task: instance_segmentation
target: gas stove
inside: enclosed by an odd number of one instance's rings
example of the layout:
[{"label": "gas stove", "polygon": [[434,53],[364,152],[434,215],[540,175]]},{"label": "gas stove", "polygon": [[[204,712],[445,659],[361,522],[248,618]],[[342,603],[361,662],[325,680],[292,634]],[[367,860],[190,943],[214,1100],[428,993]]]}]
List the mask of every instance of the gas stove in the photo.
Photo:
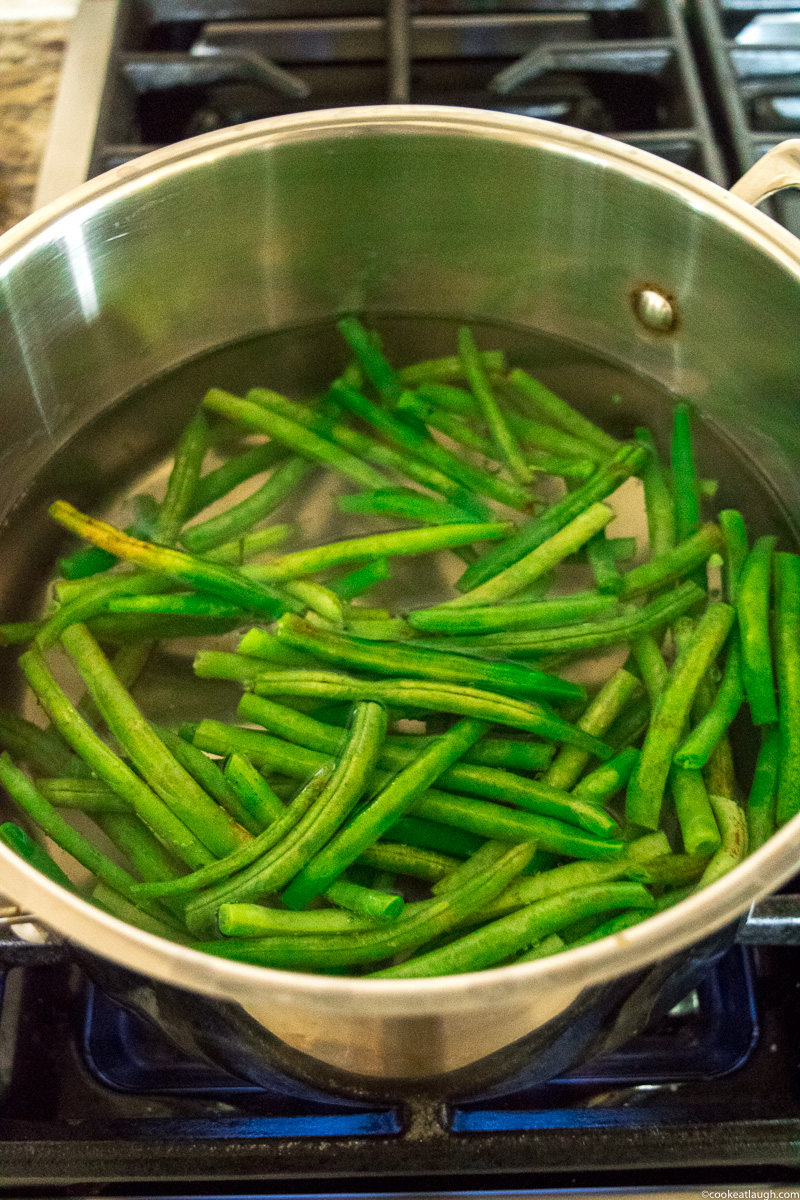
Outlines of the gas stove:
[{"label": "gas stove", "polygon": [[[312,1094],[278,1074],[270,1088],[255,1088],[179,1051],[160,1033],[97,990],[64,943],[31,944],[0,928],[0,1196],[441,1196],[703,1194],[767,1183],[778,1189],[800,1181],[800,952],[800,897],[786,895],[761,903],[740,927],[739,940],[689,996],[680,996],[633,1042],[620,1029],[617,1048],[573,1073],[533,1089],[511,1084],[451,1106],[410,1094],[395,1104],[371,1104]],[[799,77],[790,43],[797,16],[783,6],[781,21],[761,20],[758,0],[753,0],[640,0],[83,0],[76,20],[35,200],[40,206],[89,178],[160,146],[242,121],[317,108],[389,102],[467,105],[557,120],[619,138],[728,185],[756,157],[796,125],[791,91]],[[782,199],[778,216],[792,224],[792,203]]]}]

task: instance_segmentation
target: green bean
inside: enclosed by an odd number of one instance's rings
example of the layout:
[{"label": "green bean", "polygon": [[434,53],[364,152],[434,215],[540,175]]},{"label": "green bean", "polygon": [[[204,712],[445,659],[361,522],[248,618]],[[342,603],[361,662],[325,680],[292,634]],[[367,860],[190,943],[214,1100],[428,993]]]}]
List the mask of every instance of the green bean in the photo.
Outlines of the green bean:
[{"label": "green bean", "polygon": [[[461,388],[445,383],[432,381],[420,383],[413,395],[428,408],[432,408],[460,416],[474,416],[478,410],[477,401],[471,393]],[[401,373],[404,384],[409,385],[409,381]],[[481,353],[481,362],[485,365],[485,355]],[[412,394],[405,391],[404,396]]]},{"label": "green bean", "polygon": [[433,885],[430,889],[434,895],[442,895],[457,889],[465,882],[500,860],[508,851],[510,847],[508,842],[489,840],[483,843],[466,861],[456,866],[450,874]]},{"label": "green bean", "polygon": [[635,435],[637,442],[648,449],[649,455],[640,472],[644,488],[645,505],[648,527],[650,559],[658,559],[674,549],[676,538],[675,514],[672,497],[664,469],[650,431],[645,428],[636,428]]},{"label": "green bean", "polygon": [[250,400],[244,400],[213,387],[205,396],[203,402],[204,407],[258,432],[265,433],[283,443],[296,454],[312,461],[322,463],[366,488],[380,488],[388,485],[388,479],[373,467],[312,430],[276,412]]},{"label": "green bean", "polygon": [[[408,644],[396,647],[376,646],[322,630],[288,613],[275,627],[279,639],[290,647],[308,652],[324,662],[350,666],[380,674],[399,674],[416,678],[437,680],[444,684],[482,684],[495,691],[514,696],[536,696],[557,701],[580,699],[585,695],[583,688],[542,672],[511,664],[465,663],[460,657],[442,652],[422,650]],[[565,723],[556,722],[560,731],[566,734]]]},{"label": "green bean", "polygon": [[247,449],[239,454],[231,457],[219,467],[202,476],[196,483],[192,499],[186,514],[186,519],[190,519],[231,492],[239,485],[254,476],[270,470],[288,456],[287,447],[276,441],[271,441]]},{"label": "green bean", "polygon": [[581,799],[593,804],[603,805],[625,786],[638,764],[640,751],[632,746],[621,750],[611,759],[581,779],[574,787],[571,794],[576,799]]},{"label": "green bean", "polygon": [[213,931],[219,904],[251,900],[281,889],[306,866],[337,831],[363,793],[372,773],[386,729],[386,712],[380,705],[365,701],[355,707],[350,739],[327,786],[307,814],[283,841],[270,852],[232,880],[218,885],[193,902],[187,910],[187,922],[191,932]]},{"label": "green bean", "polygon": [[228,508],[223,512],[200,523],[184,528],[180,536],[181,543],[192,554],[203,554],[248,533],[259,522],[275,510],[309,473],[310,467],[307,461],[300,456],[294,455],[279,465],[261,486],[247,498]]},{"label": "green bean", "polygon": [[722,536],[718,526],[707,522],[698,530],[671,550],[666,552],[658,558],[634,568],[625,574],[621,598],[630,598],[674,582],[706,563],[708,559],[722,548]]},{"label": "green bean", "polygon": [[[489,802],[429,789],[415,806],[414,815],[490,838],[512,842],[538,840],[544,849],[574,857],[614,859],[622,847],[620,842],[597,839],[561,821],[527,812],[518,812]],[[199,725],[194,737],[195,745],[212,753],[225,754],[238,750],[263,767],[268,767],[297,778],[304,778],[327,760],[322,754],[249,730],[232,727],[210,720],[204,720]],[[376,772],[373,778],[373,787],[388,779],[386,773]]]},{"label": "green bean", "polygon": [[780,758],[781,750],[781,734],[778,726],[763,726],[761,730],[762,740],[757,760],[747,807],[748,843],[751,854],[760,848],[774,833],[777,801]]},{"label": "green bean", "polygon": [[165,845],[174,850],[187,865],[194,867],[204,866],[213,857],[203,844],[179,818],[175,816],[150,787],[131,770],[97,735],[79,714],[51,675],[40,652],[34,647],[21,657],[19,663],[37,697],[47,711],[59,732],[101,780],[132,805],[137,814]]},{"label": "green bean", "polygon": [[509,376],[511,383],[529,400],[533,401],[538,410],[546,414],[550,422],[579,440],[595,447],[606,455],[615,454],[620,444],[539,382],[521,369],[513,369]]},{"label": "green bean", "polygon": [[738,864],[747,853],[747,824],[744,812],[735,801],[726,797],[710,794],[709,799],[717,820],[723,843],[706,868],[695,890],[700,890],[720,878]]},{"label": "green bean", "polygon": [[614,862],[576,861],[542,871],[532,876],[517,879],[488,906],[482,914],[488,921],[526,906],[580,887],[604,884],[623,878],[631,878],[642,883],[640,868],[670,854],[669,842],[662,832],[639,838],[627,844],[624,851]]},{"label": "green bean", "polygon": [[536,943],[531,949],[517,956],[510,960],[514,965],[525,962],[537,960],[561,952],[567,948],[566,943],[558,934],[552,934]]},{"label": "green bean", "polygon": [[700,770],[693,770],[673,765],[669,776],[671,788],[686,853],[691,856],[710,857],[720,848],[721,838]]},{"label": "green bean", "polygon": [[338,967],[360,962],[378,962],[398,953],[414,949],[446,931],[472,912],[477,911],[509,882],[524,866],[531,854],[530,846],[516,846],[491,871],[483,873],[463,888],[443,898],[407,906],[401,918],[372,931],[340,936],[277,938],[273,937],[248,943],[213,942],[207,947],[214,953],[278,967]]},{"label": "green bean", "polygon": [[254,687],[256,695],[270,697],[298,696],[325,697],[339,700],[376,699],[391,705],[437,710],[494,722],[538,734],[551,740],[576,745],[603,759],[611,757],[611,752],[600,740],[547,713],[540,705],[461,685],[439,684],[427,681],[398,679],[369,681],[331,672],[277,671],[257,678]]},{"label": "green bean", "polygon": [[726,570],[726,597],[729,603],[736,605],[740,575],[749,551],[747,530],[741,513],[736,510],[723,510],[718,515],[718,520],[723,533]]},{"label": "green bean", "polygon": [[497,539],[506,536],[511,526],[503,522],[450,524],[429,528],[406,530],[351,539],[292,553],[275,559],[270,563],[245,567],[244,572],[249,578],[265,581],[279,581],[297,578],[343,564],[361,562],[379,557],[399,555],[418,555],[469,544],[475,541]]},{"label": "green bean", "polygon": [[459,417],[424,400],[416,393],[407,391],[402,393],[396,407],[397,415],[406,418],[414,418],[443,433],[457,443],[494,461],[499,461],[495,448],[491,442],[481,434],[476,432]]},{"label": "green bean", "polygon": [[600,593],[615,596],[622,591],[624,584],[623,577],[617,568],[612,544],[603,531],[593,536],[586,544],[586,550],[587,558],[593,574],[597,588]]},{"label": "green bean", "polygon": [[131,804],[109,788],[107,784],[99,780],[82,778],[66,778],[38,779],[37,786],[40,792],[57,808],[75,809],[91,814],[106,812],[127,813],[133,811]]},{"label": "green bean", "polygon": [[730,630],[736,613],[729,605],[712,602],[700,619],[686,647],[672,671],[647,733],[637,769],[630,781],[627,794],[626,813],[628,820],[653,830],[658,827],[662,798],[670,764],[701,679],[716,656]]},{"label": "green bean", "polygon": [[409,424],[385,411],[354,390],[335,383],[330,391],[332,399],[372,425],[390,441],[423,460],[470,491],[496,500],[511,507],[526,511],[531,507],[532,499],[522,486],[495,477],[471,465],[414,428]]},{"label": "green bean", "polygon": [[441,948],[408,960],[402,964],[373,973],[370,978],[414,978],[471,972],[491,967],[583,917],[615,909],[636,907],[653,909],[652,898],[642,886],[631,883],[613,883],[578,889],[547,899],[492,922]]},{"label": "green bean", "polygon": [[569,493],[542,514],[525,523],[518,532],[490,551],[465,571],[455,586],[462,592],[471,591],[521,559],[557,533],[593,504],[605,499],[630,476],[637,473],[646,458],[646,451],[641,447],[623,444],[608,462],[602,465],[594,475],[575,491]]},{"label": "green bean", "polygon": [[671,447],[671,460],[676,532],[678,540],[683,541],[695,533],[700,525],[700,510],[697,475],[694,462],[690,422],[690,405],[682,403],[675,406]]},{"label": "green bean", "polygon": [[592,463],[592,472],[599,462],[607,461],[609,453],[601,450],[584,440],[576,438],[560,429],[530,419],[510,412],[507,416],[508,425],[521,441],[538,448],[550,454],[558,456],[568,462]]},{"label": "green bean", "polygon": [[284,586],[287,592],[301,600],[311,611],[337,627],[341,627],[344,622],[344,609],[338,596],[324,585],[307,580],[288,580]]},{"label": "green bean", "polygon": [[79,832],[72,828],[39,792],[25,774],[14,765],[7,752],[0,754],[0,781],[15,802],[29,815],[51,840],[99,879],[153,915],[159,915],[158,905],[148,901],[139,902],[133,890],[135,882],[128,873],[91,845]]},{"label": "green bean", "polygon": [[[117,556],[95,546],[92,546],[59,560],[59,573],[68,581],[79,581],[107,571],[119,561]],[[160,506],[151,495],[139,495],[133,499],[138,513],[133,523],[125,528],[125,534],[151,541],[154,535]],[[153,505],[154,513],[143,511],[145,504]]]},{"label": "green bean", "polygon": [[54,729],[44,729],[10,712],[0,712],[0,747],[9,751],[13,759],[22,760],[38,772],[55,776],[85,777],[91,775],[91,768],[73,753]]},{"label": "green bean", "polygon": [[[705,592],[690,580],[670,592],[656,597],[643,607],[624,610],[620,616],[562,627],[532,631],[510,631],[501,633],[448,638],[445,644],[448,650],[490,658],[525,658],[567,654],[632,641],[672,621],[705,598]],[[414,646],[415,652],[425,649],[430,643]]]},{"label": "green bean", "polygon": [[697,769],[705,766],[719,741],[739,711],[744,697],[740,643],[737,638],[732,641],[728,656],[724,675],[711,708],[695,727],[675,754],[675,762],[680,766]]},{"label": "green bean", "polygon": [[[326,406],[327,415],[318,413],[311,409],[265,389],[253,389],[248,394],[248,400],[261,405],[310,429],[353,455],[409,478],[432,490],[457,501],[464,496],[463,485],[411,453],[386,446],[334,419],[334,414],[339,412],[339,406],[330,401]],[[487,510],[472,497],[469,502],[471,511],[480,508],[480,519],[485,519]]]},{"label": "green bean", "polygon": [[533,480],[533,475],[527,464],[514,435],[511,431],[493,393],[488,379],[481,363],[473,336],[467,327],[461,327],[458,333],[459,355],[462,361],[465,375],[491,433],[493,441],[499,453],[498,460],[504,462],[513,478],[522,485],[529,485]]},{"label": "green bean", "polygon": [[204,557],[210,561],[226,565],[239,566],[259,556],[265,551],[285,541],[294,531],[295,527],[290,524],[280,524],[257,530],[225,543],[205,552]]},{"label": "green bean", "polygon": [[610,860],[616,859],[623,848],[623,842],[593,837],[574,826],[552,818],[528,812],[520,812],[480,799],[447,793],[437,789],[429,789],[414,807],[414,815],[436,821],[495,840],[511,842],[535,841],[540,849],[574,858]]},{"label": "green bean", "polygon": [[413,816],[405,816],[394,823],[383,836],[383,841],[399,842],[408,847],[440,851],[451,856],[466,858],[473,854],[483,843],[482,839],[472,834]]},{"label": "green bean", "polygon": [[510,604],[454,608],[444,605],[409,612],[407,619],[410,625],[416,630],[454,635],[458,634],[558,627],[578,622],[610,612],[616,608],[615,597],[599,595],[591,590],[557,598]]},{"label": "green bean", "polygon": [[219,651],[201,651],[196,654],[194,661],[194,672],[200,678],[224,679],[233,681],[246,682],[254,680],[271,669],[272,664],[265,660],[244,654]]},{"label": "green bean", "polygon": [[[142,880],[163,882],[173,880],[182,876],[184,872],[171,855],[167,854],[154,836],[133,812],[123,814],[106,812],[97,814],[94,818],[98,826],[109,840],[130,862]],[[165,898],[160,902],[176,917],[172,927],[183,930],[183,913],[185,905],[181,899]],[[159,913],[160,920],[165,918]]]},{"label": "green bean", "polygon": [[[462,763],[509,769],[517,771],[535,771],[544,769],[549,765],[556,748],[549,743],[485,737],[463,755]],[[401,747],[405,749],[413,749],[431,740],[434,735],[390,735],[386,742],[388,747]]]},{"label": "green bean", "polygon": [[614,518],[613,510],[600,502],[590,506],[546,541],[504,570],[465,594],[444,602],[439,608],[469,607],[501,601],[513,596],[523,590],[538,578],[551,570],[566,557],[578,549]]},{"label": "green bean", "polygon": [[360,321],[355,317],[345,317],[337,322],[337,328],[355,354],[367,377],[373,384],[385,402],[393,405],[400,395],[401,385],[397,375]]},{"label": "green bean", "polygon": [[728,737],[723,737],[717,744],[703,773],[707,791],[712,794],[733,799],[736,794],[736,781],[730,743]]},{"label": "green bean", "polygon": [[146,721],[138,707],[115,675],[107,659],[85,627],[74,624],[61,635],[64,646],[117,742],[129,755],[136,769],[167,806],[214,855],[221,857],[230,852],[249,836],[196,782],[180,764]]},{"label": "green bean", "polygon": [[220,768],[201,751],[171,730],[159,725],[153,725],[153,729],[179,763],[195,780],[237,823],[254,836],[261,832],[263,823],[242,801],[238,792],[225,777]]},{"label": "green bean", "polygon": [[44,650],[55,644],[65,628],[74,623],[84,621],[106,610],[112,599],[137,595],[150,595],[165,587],[163,578],[151,572],[139,573],[122,573],[106,576],[98,580],[85,580],[83,588],[60,605],[37,636],[37,644]]},{"label": "green bean", "polygon": [[224,778],[235,791],[260,830],[283,815],[285,808],[268,783],[252,764],[242,754],[234,753],[228,760],[225,767]]},{"label": "green bean", "polygon": [[45,850],[20,827],[12,822],[5,822],[0,827],[0,842],[16,853],[21,858],[52,881],[72,892],[79,892],[69,878]]},{"label": "green bean", "polygon": [[[203,638],[220,636],[240,627],[243,623],[241,617],[206,617],[187,614],[132,613],[124,614],[105,613],[86,620],[86,627],[98,640],[122,647],[174,638]],[[248,612],[247,621],[252,620],[252,612]]]},{"label": "green bean", "polygon": [[203,412],[196,412],[179,440],[169,478],[165,497],[159,507],[152,540],[165,545],[173,545],[187,516],[200,475],[205,454],[209,444],[209,430],[207,421]]},{"label": "green bean", "polygon": [[156,917],[144,912],[113,889],[101,882],[94,887],[92,894],[92,902],[113,916],[150,934],[183,944],[188,944],[188,940],[181,930],[160,916]]},{"label": "green bean", "polygon": [[381,841],[365,849],[358,858],[358,864],[413,877],[428,882],[435,882],[450,873],[458,864],[459,860],[448,855],[430,849],[395,843],[389,844]]},{"label": "green bean", "polygon": [[0,646],[24,643],[31,641],[39,634],[44,625],[44,621],[28,621],[26,622],[16,622],[0,624]]},{"label": "green bean", "polygon": [[432,745],[426,748],[394,777],[360,813],[308,862],[282,895],[283,902],[289,908],[300,909],[322,892],[399,818],[411,808],[420,794],[426,789],[473,744],[483,735],[487,727],[483,721],[468,718],[459,722]]},{"label": "green bean", "polygon": [[671,889],[656,900],[655,905],[654,914],[660,912],[664,911],[687,898],[697,889],[693,886]]},{"label": "green bean", "polygon": [[[515,775],[508,771],[459,762],[439,774],[439,783],[442,788],[506,801],[541,814],[556,817],[601,836],[609,836],[617,830],[615,821],[591,805],[584,804],[548,782],[538,782]],[[246,694],[239,703],[238,714],[242,720],[260,724],[271,733],[323,753],[336,754],[342,746],[344,733],[306,715],[300,714],[257,696]],[[381,765],[392,770],[403,770],[412,764],[420,752],[433,750],[440,742],[440,737],[425,739],[409,739],[418,743],[416,749],[399,746],[392,740],[385,741],[379,760]]]},{"label": "green bean", "polygon": [[654,915],[654,907],[647,908],[635,908],[618,914],[614,917],[602,923],[589,933],[569,943],[567,948],[573,948],[594,942],[623,931]]},{"label": "green bean", "polygon": [[364,931],[375,928],[380,923],[375,919],[340,909],[320,909],[304,912],[295,912],[246,903],[222,904],[219,914],[219,930],[227,937],[249,937],[260,938],[266,936],[313,934],[335,934]]},{"label": "green bean", "polygon": [[159,594],[131,595],[111,597],[107,604],[107,611],[116,613],[145,612],[197,615],[216,617],[238,617],[245,620],[245,613],[239,607],[193,593],[175,593]]},{"label": "green bean", "polygon": [[[632,865],[628,872],[628,877],[647,886],[683,886],[690,883],[696,883],[703,873],[709,863],[710,854],[694,856],[690,855],[664,854],[643,863]],[[717,830],[716,841],[719,847],[721,840]]]},{"label": "green bean", "polygon": [[[361,640],[381,642],[396,642],[408,640],[416,636],[403,618],[396,617],[383,620],[373,619],[361,620],[352,618],[347,621],[346,634]],[[329,621],[325,626],[319,626],[325,628],[332,628]],[[307,619],[313,621],[311,614]]]},{"label": "green bean", "polygon": [[189,555],[183,552],[164,547],[159,547],[128,537],[112,526],[80,513],[70,505],[58,500],[50,508],[50,514],[64,526],[84,537],[151,571],[188,584],[198,590],[271,617],[284,609],[300,607],[289,598],[231,568]]},{"label": "green bean", "polygon": [[259,628],[253,628],[243,635],[236,650],[239,654],[290,667],[317,666],[317,661],[313,656],[294,649],[280,641],[276,635]]},{"label": "green bean", "polygon": [[[594,736],[601,737],[628,703],[641,689],[640,681],[620,667],[605,683],[577,722],[577,727]],[[584,751],[572,745],[561,749],[543,778],[543,782],[554,788],[567,791],[575,785],[588,762],[590,756]]]},{"label": "green bean", "polygon": [[[459,356],[454,355],[431,360],[426,360],[401,368],[398,373],[403,385],[410,386],[438,384],[464,379],[464,370],[463,363]],[[506,368],[504,351],[480,351],[479,356],[484,370],[490,373],[504,372]],[[460,389],[447,389],[451,391]]]},{"label": "green bean", "polygon": [[776,723],[778,719],[778,709],[776,701],[769,627],[770,597],[773,549],[777,538],[769,536],[757,539],[739,574],[736,608],[741,638],[743,680],[753,722],[757,725]]},{"label": "green bean", "polygon": [[668,678],[668,670],[662,654],[657,642],[651,633],[646,633],[632,641],[631,648],[649,697],[651,705],[654,710],[659,702]]},{"label": "green bean", "polygon": [[393,516],[426,524],[458,524],[469,523],[472,519],[469,514],[453,505],[407,488],[386,488],[367,493],[340,496],[337,501],[340,512],[360,514]]},{"label": "green bean", "polygon": [[334,764],[328,760],[321,759],[321,764],[312,769],[312,776],[284,810],[283,814],[256,837],[229,855],[187,875],[168,883],[149,883],[137,885],[137,894],[161,896],[184,895],[222,882],[255,863],[285,839],[295,828],[328,784],[334,769]]},{"label": "green bean", "polygon": [[378,921],[395,920],[400,916],[405,906],[403,898],[399,895],[361,886],[348,880],[338,879],[325,890],[325,898],[332,903],[359,915],[371,918]]},{"label": "green bean", "polygon": [[348,602],[363,594],[376,584],[390,578],[390,573],[388,561],[386,557],[379,556],[372,562],[347,574],[332,582],[329,586],[344,602]]},{"label": "green bean", "polygon": [[800,628],[800,558],[795,554],[779,553],[774,556],[775,570],[775,604],[774,637],[777,680],[780,740],[779,773],[776,818],[778,825],[784,824],[800,810],[800,652],[798,648],[798,632]]}]

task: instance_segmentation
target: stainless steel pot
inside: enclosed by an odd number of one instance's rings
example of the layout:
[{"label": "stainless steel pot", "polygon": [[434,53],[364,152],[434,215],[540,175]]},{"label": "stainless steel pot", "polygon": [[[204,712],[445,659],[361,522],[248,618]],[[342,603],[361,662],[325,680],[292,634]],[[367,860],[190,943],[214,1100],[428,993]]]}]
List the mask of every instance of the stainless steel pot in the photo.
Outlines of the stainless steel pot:
[{"label": "stainless steel pot", "polygon": [[[323,112],[254,123],[181,143],[110,172],[34,215],[0,240],[0,409],[5,430],[0,504],[6,512],[16,505],[53,451],[121,397],[180,363],[251,335],[308,324],[346,310],[498,321],[577,342],[695,402],[719,432],[760,464],[782,500],[790,525],[800,516],[800,337],[800,243],[748,204],[800,180],[800,141],[771,150],[730,194],[681,168],[618,142],[553,124],[473,110],[388,106]],[[611,939],[537,962],[469,975],[420,981],[368,981],[277,972],[211,958],[137,931],[64,892],[0,846],[1,889],[74,942],[155,982],[128,986],[128,999],[157,1016],[162,983],[229,1002],[224,1010],[279,1039],[295,1062],[319,1061],[363,1076],[424,1077],[459,1070],[512,1044],[545,1046],[567,1035],[591,998],[601,1022],[624,1021],[623,1002],[693,957],[687,948],[714,933],[797,870],[800,816],[730,875],[675,908]],[[5,575],[19,547],[6,543]]]}]

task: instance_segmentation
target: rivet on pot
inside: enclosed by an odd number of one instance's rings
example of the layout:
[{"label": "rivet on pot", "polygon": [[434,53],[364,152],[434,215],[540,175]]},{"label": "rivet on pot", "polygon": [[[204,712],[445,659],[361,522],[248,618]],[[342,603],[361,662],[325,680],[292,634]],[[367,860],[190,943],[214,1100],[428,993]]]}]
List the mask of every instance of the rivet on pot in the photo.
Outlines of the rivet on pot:
[{"label": "rivet on pot", "polygon": [[666,295],[653,287],[642,287],[634,291],[632,295],[632,304],[635,315],[642,325],[651,332],[662,334],[673,332],[678,325],[678,312],[674,301]]}]

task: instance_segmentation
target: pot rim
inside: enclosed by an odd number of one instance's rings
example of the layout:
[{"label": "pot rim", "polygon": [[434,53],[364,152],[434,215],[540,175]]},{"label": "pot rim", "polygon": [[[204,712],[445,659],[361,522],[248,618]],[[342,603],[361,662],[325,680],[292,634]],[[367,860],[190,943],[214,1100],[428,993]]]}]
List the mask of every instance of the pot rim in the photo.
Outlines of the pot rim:
[{"label": "pot rim", "polygon": [[[668,910],[610,937],[542,960],[454,976],[401,980],[374,980],[305,974],[232,962],[161,939],[108,915],[47,879],[0,843],[3,888],[59,933],[140,973],[221,998],[262,1005],[265,1000],[313,1009],[360,1011],[365,1016],[421,1016],[522,1004],[533,986],[575,991],[646,966],[723,927],[796,872],[800,847],[800,813],[749,858],[723,878]],[[0,237],[0,280],[38,247],[52,241],[77,213],[90,214],[118,197],[229,154],[304,141],[354,136],[420,134],[479,137],[548,150],[620,171],[633,180],[662,188],[693,208],[715,217],[800,280],[800,241],[762,213],[715,184],[650,153],[600,135],[541,120],[474,109],[427,105],[380,105],[326,110],[256,121],[199,136],[150,153],[97,177],[34,213]]]}]

